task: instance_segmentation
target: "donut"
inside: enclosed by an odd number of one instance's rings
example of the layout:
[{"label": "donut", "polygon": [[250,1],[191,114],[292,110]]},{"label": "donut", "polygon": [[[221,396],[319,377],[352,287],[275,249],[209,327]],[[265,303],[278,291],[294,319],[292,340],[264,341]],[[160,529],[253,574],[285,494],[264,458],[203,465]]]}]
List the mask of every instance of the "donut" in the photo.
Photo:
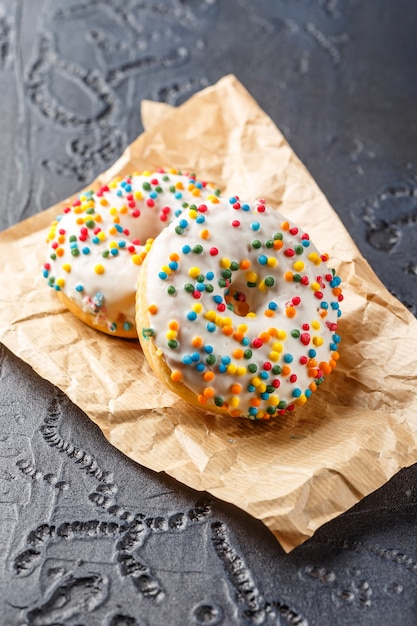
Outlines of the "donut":
[{"label": "donut", "polygon": [[340,278],[328,265],[328,255],[320,254],[308,235],[263,200],[247,203],[235,196],[228,199],[215,196],[193,208],[185,211],[154,240],[143,264],[138,287],[136,324],[143,351],[152,369],[172,391],[192,404],[211,412],[258,420],[283,415],[303,405],[335,367],[339,356],[340,337],[337,331],[337,322],[341,312],[340,303],[343,298]]},{"label": "donut", "polygon": [[182,173],[174,169],[166,171],[161,169],[156,172],[147,172],[116,178],[96,191],[87,191],[75,199],[52,223],[47,234],[47,260],[43,267],[43,275],[68,309],[86,324],[107,334],[128,338],[137,338],[135,322],[135,300],[138,274],[151,242],[168,223],[186,209],[218,192],[213,185],[198,181],[194,175]]}]

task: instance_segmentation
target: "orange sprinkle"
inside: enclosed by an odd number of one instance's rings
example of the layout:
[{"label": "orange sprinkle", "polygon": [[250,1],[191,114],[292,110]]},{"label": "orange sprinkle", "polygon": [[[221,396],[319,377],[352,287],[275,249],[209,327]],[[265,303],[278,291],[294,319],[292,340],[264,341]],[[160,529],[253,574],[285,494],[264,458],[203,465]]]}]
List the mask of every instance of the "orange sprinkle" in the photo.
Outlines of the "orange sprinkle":
[{"label": "orange sprinkle", "polygon": [[56,254],[57,256],[62,257],[64,254],[64,249],[62,248],[57,248],[56,250]]},{"label": "orange sprinkle", "polygon": [[210,236],[210,231],[207,229],[203,229],[200,233],[200,238],[204,239],[208,239]]},{"label": "orange sprinkle", "polygon": [[331,355],[334,360],[337,361],[340,357],[339,353],[337,351],[333,351]]},{"label": "orange sprinkle", "polygon": [[310,383],[309,388],[312,392],[315,392],[317,389],[317,384],[315,382],[311,382],[313,383]]},{"label": "orange sprinkle", "polygon": [[[244,334],[241,332],[235,332],[233,335],[233,337],[236,341],[241,342],[241,341],[244,337]],[[243,350],[242,352],[242,356],[243,356]],[[237,357],[237,358],[241,358],[242,357]]]},{"label": "orange sprinkle", "polygon": [[180,370],[173,370],[171,373],[171,380],[174,382],[178,382],[182,380],[182,374]]},{"label": "orange sprinkle", "polygon": [[234,350],[233,350],[232,354],[234,358],[239,359],[243,358],[244,354],[244,350],[239,348],[238,348]]},{"label": "orange sprinkle", "polygon": [[215,390],[211,387],[206,387],[203,392],[204,397],[206,398],[210,398],[214,397],[215,393]]},{"label": "orange sprinkle", "polygon": [[200,347],[203,345],[203,341],[202,337],[198,336],[193,337],[191,344],[192,342],[193,347]]},{"label": "orange sprinkle", "polygon": [[261,403],[261,400],[259,398],[255,397],[253,398],[251,398],[249,404],[253,407],[259,407]]},{"label": "orange sprinkle", "polygon": [[197,398],[199,403],[202,404],[206,404],[207,402],[207,398],[202,394],[198,394]]},{"label": "orange sprinkle", "polygon": [[224,334],[227,336],[231,336],[233,333],[233,327],[228,325],[224,325],[222,329],[223,334]]},{"label": "orange sprinkle", "polygon": [[238,395],[240,394],[242,390],[242,386],[240,384],[236,383],[235,383],[230,386],[230,390],[233,395]]},{"label": "orange sprinkle", "polygon": [[282,373],[281,371],[282,376],[287,376],[291,373],[291,369],[288,365],[284,365],[282,368]]},{"label": "orange sprinkle", "polygon": [[315,378],[317,375],[318,370],[315,368],[309,368],[308,371],[308,376],[312,378]]},{"label": "orange sprinkle", "polygon": [[177,253],[174,252],[170,254],[169,259],[172,261],[178,261],[180,257],[179,256]]},{"label": "orange sprinkle", "polygon": [[231,417],[238,418],[236,417],[240,417],[241,413],[239,410],[240,409],[231,409],[229,413]]},{"label": "orange sprinkle", "polygon": [[288,221],[284,221],[281,225],[281,228],[286,231],[288,231],[290,227],[290,225]]},{"label": "orange sprinkle", "polygon": [[169,329],[172,330],[177,331],[179,327],[179,323],[175,320],[171,320],[168,325]]},{"label": "orange sprinkle", "polygon": [[331,373],[332,369],[332,368],[329,363],[322,361],[324,362],[320,362],[319,366],[325,376]]},{"label": "orange sprinkle", "polygon": [[274,250],[280,250],[283,246],[283,242],[284,241],[276,239],[278,240],[275,240],[273,246]]},{"label": "orange sprinkle", "polygon": [[284,277],[287,282],[292,282],[293,280],[293,273],[291,271],[287,271],[286,273],[285,271]]},{"label": "orange sprinkle", "polygon": [[158,308],[156,304],[151,304],[150,306],[149,304],[148,310],[150,314],[154,315],[158,312]]},{"label": "orange sprinkle", "polygon": [[215,374],[211,371],[206,371],[203,376],[203,378],[206,382],[210,382],[211,381],[215,378]]},{"label": "orange sprinkle", "polygon": [[288,307],[287,307],[285,312],[287,317],[291,318],[295,317],[296,313],[296,310],[294,306],[290,306]]},{"label": "orange sprinkle", "polygon": [[264,311],[264,315],[268,317],[273,317],[274,315],[274,311],[270,310],[271,309],[267,309]]},{"label": "orange sprinkle", "polygon": [[244,259],[240,261],[240,269],[246,270],[247,269],[250,267],[251,263],[249,259]]},{"label": "orange sprinkle", "polygon": [[271,338],[269,333],[270,332],[264,331],[259,334],[259,338],[261,339],[263,343],[267,343],[269,342]]}]

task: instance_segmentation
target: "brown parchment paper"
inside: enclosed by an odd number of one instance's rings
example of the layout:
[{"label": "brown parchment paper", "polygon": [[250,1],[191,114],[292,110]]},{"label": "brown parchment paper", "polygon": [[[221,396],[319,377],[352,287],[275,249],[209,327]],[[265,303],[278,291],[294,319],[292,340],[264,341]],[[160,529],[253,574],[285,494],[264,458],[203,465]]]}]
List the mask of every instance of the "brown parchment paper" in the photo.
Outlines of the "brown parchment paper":
[{"label": "brown parchment paper", "polygon": [[0,234],[0,339],[8,348],[63,391],[97,424],[111,443],[137,462],[157,471],[164,471],[185,484],[234,504],[265,523],[288,552],[313,534],[316,529],[386,482],[396,471],[417,461],[417,320],[386,290],[369,267],[317,185],[269,117],[260,108],[235,77],[229,75],[176,108],[144,101],[141,114],[147,130],[132,144],[118,162],[89,187],[94,188],[119,173],[162,166],[173,166],[196,172],[200,178],[216,181],[224,192],[252,199],[262,196],[308,232],[320,250],[330,252],[331,262],[344,280],[341,357],[337,369],[297,415],[260,424],[203,414],[167,392],[151,373],[136,342],[107,337],[87,327],[64,310],[40,274],[45,252],[45,230],[62,206],[58,205]]}]

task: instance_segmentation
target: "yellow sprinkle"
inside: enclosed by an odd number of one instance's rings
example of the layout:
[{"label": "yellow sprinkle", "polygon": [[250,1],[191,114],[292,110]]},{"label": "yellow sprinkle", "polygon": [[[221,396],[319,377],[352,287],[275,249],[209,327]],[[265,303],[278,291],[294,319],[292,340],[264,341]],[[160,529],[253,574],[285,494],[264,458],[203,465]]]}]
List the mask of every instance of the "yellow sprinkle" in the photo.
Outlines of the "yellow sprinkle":
[{"label": "yellow sprinkle", "polygon": [[247,372],[247,368],[243,366],[239,366],[236,371],[236,375],[239,376],[244,376],[246,373]]},{"label": "yellow sprinkle", "polygon": [[201,273],[200,268],[194,266],[189,269],[188,273],[191,277],[195,278]]},{"label": "yellow sprinkle", "polygon": [[143,195],[141,191],[135,191],[134,196],[136,200],[141,200],[143,197]]},{"label": "yellow sprinkle", "polygon": [[117,209],[115,207],[111,207],[109,211],[110,215],[114,216],[117,215]]},{"label": "yellow sprinkle", "polygon": [[246,316],[247,317],[252,318],[256,318],[256,316],[257,318],[256,313],[252,312],[248,312]]},{"label": "yellow sprinkle", "polygon": [[260,382],[262,382],[260,378],[256,376],[253,376],[251,380],[251,384],[255,386],[256,387],[262,383]]},{"label": "yellow sprinkle", "polygon": [[213,321],[216,319],[217,315],[215,311],[213,310],[208,310],[204,315],[205,319],[210,320],[208,321]]},{"label": "yellow sprinkle", "polygon": [[229,375],[233,375],[236,373],[237,369],[237,368],[236,364],[232,363],[231,363],[227,366],[226,370]]},{"label": "yellow sprinkle", "polygon": [[278,397],[275,393],[268,398],[268,404],[271,406],[277,406],[279,403],[279,395]]},{"label": "yellow sprinkle", "polygon": [[162,271],[169,275],[170,275],[172,271],[170,267],[167,265],[163,265],[161,269],[162,269]]},{"label": "yellow sprinkle", "polygon": [[192,310],[197,313],[201,313],[202,309],[203,308],[201,303],[197,303],[193,305]]},{"label": "yellow sprinkle", "polygon": [[260,291],[263,292],[267,291],[268,288],[267,287],[265,284],[265,283],[263,280],[259,282],[257,286]]},{"label": "yellow sprinkle", "polygon": [[258,276],[257,276],[256,272],[252,271],[247,271],[245,275],[247,282],[253,282],[251,283],[257,282],[257,280]]},{"label": "yellow sprinkle", "polygon": [[305,395],[303,394],[297,398],[294,402],[297,406],[301,406],[305,404],[307,401],[307,399]]},{"label": "yellow sprinkle", "polygon": [[243,334],[247,332],[248,328],[249,327],[245,324],[239,324],[238,327],[238,331]]},{"label": "yellow sprinkle", "polygon": [[166,339],[171,340],[172,340],[176,339],[177,335],[177,332],[174,330],[168,330],[166,334]]},{"label": "yellow sprinkle", "polygon": [[233,409],[237,408],[239,406],[240,402],[240,400],[238,396],[232,396],[228,402],[229,406]]},{"label": "yellow sprinkle", "polygon": [[272,346],[272,349],[277,352],[279,353],[283,351],[283,345],[279,342],[274,342]]},{"label": "yellow sprinkle", "polygon": [[118,243],[115,241],[111,241],[109,244],[109,248],[116,248],[118,247]]},{"label": "yellow sprinkle", "polygon": [[311,289],[316,292],[320,290],[320,284],[317,282],[312,282],[310,285]]},{"label": "yellow sprinkle", "polygon": [[270,352],[269,357],[270,360],[275,362],[279,360],[280,356],[280,354],[278,351],[274,351],[274,350]]},{"label": "yellow sprinkle", "polygon": [[303,270],[305,266],[303,261],[299,260],[293,263],[293,269],[297,272],[299,272]]},{"label": "yellow sprinkle", "polygon": [[287,335],[286,331],[282,329],[278,329],[277,334],[278,339],[283,340],[285,339]]},{"label": "yellow sprinkle", "polygon": [[106,236],[105,232],[101,231],[97,234],[97,235],[100,241],[101,242],[105,241],[106,237]]},{"label": "yellow sprinkle", "polygon": [[196,219],[198,215],[198,212],[194,209],[190,209],[188,214],[191,220],[192,219]]},{"label": "yellow sprinkle", "polygon": [[320,325],[319,321],[315,320],[311,323],[312,328],[316,330],[320,329]]},{"label": "yellow sprinkle", "polygon": [[57,285],[61,288],[63,288],[65,285],[65,279],[63,278],[58,278],[56,281],[56,285]]},{"label": "yellow sprinkle", "polygon": [[105,269],[102,264],[96,264],[94,268],[95,273],[99,274],[103,274],[105,271]]},{"label": "yellow sprinkle", "polygon": [[141,265],[143,263],[143,259],[142,256],[137,254],[133,254],[131,257],[132,262],[137,265]]},{"label": "yellow sprinkle", "polygon": [[272,267],[276,267],[277,263],[278,263],[277,259],[274,257],[268,257],[267,262],[267,266]]},{"label": "yellow sprinkle", "polygon": [[319,336],[314,336],[312,340],[314,345],[318,347],[319,346],[323,345],[323,338]]},{"label": "yellow sprinkle", "polygon": [[71,265],[69,263],[65,263],[62,265],[62,269],[67,272],[69,273],[71,270]]},{"label": "yellow sprinkle", "polygon": [[230,267],[231,263],[230,259],[229,259],[225,257],[220,260],[220,266],[225,269],[227,269]]}]

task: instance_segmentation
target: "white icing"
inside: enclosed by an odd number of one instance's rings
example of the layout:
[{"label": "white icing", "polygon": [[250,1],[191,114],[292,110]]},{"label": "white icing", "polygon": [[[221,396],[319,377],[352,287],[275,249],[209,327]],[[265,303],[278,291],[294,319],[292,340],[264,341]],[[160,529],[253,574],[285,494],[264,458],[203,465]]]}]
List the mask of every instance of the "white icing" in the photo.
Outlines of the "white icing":
[{"label": "white icing", "polygon": [[[230,200],[222,199],[206,203],[207,211],[197,213],[205,222],[199,224],[193,212],[186,211],[163,231],[153,244],[147,258],[146,299],[150,309],[150,329],[142,329],[142,336],[154,341],[174,376],[173,380],[179,379],[196,394],[208,410],[215,407],[215,398],[221,398],[230,413],[251,418],[268,417],[274,411],[280,412],[305,402],[318,382],[334,367],[339,339],[336,328],[341,297],[338,276],[334,277],[314,245],[302,231],[272,208],[261,203],[245,204],[235,198]],[[210,291],[204,289],[197,300],[184,286],[190,284],[197,290],[199,283],[193,275],[193,268],[199,268]],[[229,267],[231,274],[228,297],[227,288],[218,283],[229,262],[243,263],[250,262],[250,269]],[[242,324],[246,325],[244,336],[223,334],[221,320],[228,317],[235,334]],[[231,310],[220,311],[227,300],[233,303],[233,295],[247,301]],[[292,370],[284,375],[272,372],[275,366],[288,367]],[[269,246],[280,246],[278,232],[283,235],[283,246],[280,250]],[[258,342],[261,336],[265,339],[261,347],[253,347]],[[204,250],[199,253],[192,251],[197,244]],[[212,247],[218,248],[218,255],[209,254]],[[221,362],[223,357],[232,359],[229,365]],[[176,288],[176,294],[170,295],[167,288]],[[269,330],[270,339],[261,334]],[[297,280],[288,280],[287,272]],[[256,316],[244,316],[248,310]],[[256,366],[256,373],[249,370]],[[322,361],[325,365],[319,372]]]},{"label": "white icing", "polygon": [[[192,176],[170,173],[158,172],[117,179],[97,193],[86,193],[62,214],[51,228],[48,237],[48,250],[49,256],[43,273],[51,286],[62,291],[82,310],[94,314],[97,323],[104,324],[108,329],[118,333],[124,325],[126,330],[135,325],[135,297],[138,274],[140,269],[138,256],[146,252],[146,241],[157,236],[176,215],[183,210],[184,202],[188,206],[200,202],[214,192],[214,187],[198,181]],[[94,231],[98,226],[104,234],[103,241],[96,243]],[[81,229],[84,225],[88,232],[86,240],[82,241]],[[105,271],[99,275],[94,269],[99,263]],[[88,222],[89,218],[94,221],[94,226],[89,227],[78,221]],[[71,245],[78,251],[78,256],[71,255]],[[57,256],[56,246],[63,251],[62,256]],[[140,191],[143,198],[134,197]],[[112,232],[120,226],[122,232]],[[118,251],[113,257],[111,249]],[[103,259],[103,252],[110,255]],[[148,191],[142,187],[150,185]]]}]

